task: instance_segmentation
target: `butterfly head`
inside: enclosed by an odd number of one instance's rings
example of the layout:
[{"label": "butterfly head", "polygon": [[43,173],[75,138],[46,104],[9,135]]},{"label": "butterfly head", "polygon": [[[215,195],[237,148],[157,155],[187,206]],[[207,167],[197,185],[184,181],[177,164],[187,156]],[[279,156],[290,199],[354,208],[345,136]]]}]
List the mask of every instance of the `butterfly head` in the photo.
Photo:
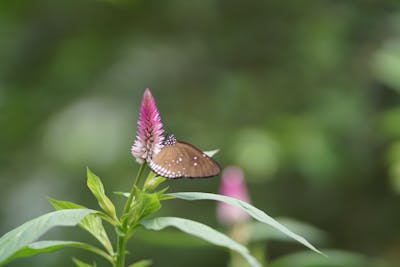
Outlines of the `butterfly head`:
[{"label": "butterfly head", "polygon": [[177,141],[176,137],[172,134],[170,135],[169,135],[164,143],[164,146],[171,146],[176,144],[177,142]]}]

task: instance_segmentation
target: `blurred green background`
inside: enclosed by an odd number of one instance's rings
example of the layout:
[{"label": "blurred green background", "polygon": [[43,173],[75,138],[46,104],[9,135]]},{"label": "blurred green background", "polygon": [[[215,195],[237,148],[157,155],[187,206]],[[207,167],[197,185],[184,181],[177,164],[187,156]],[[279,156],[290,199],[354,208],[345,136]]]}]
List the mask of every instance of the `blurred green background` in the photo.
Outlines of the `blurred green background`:
[{"label": "blurred green background", "polygon": [[[128,191],[138,167],[130,153],[130,147],[135,137],[139,106],[144,89],[151,88],[167,131],[205,150],[221,148],[216,157],[222,166],[237,165],[244,169],[253,204],[275,217],[283,216],[307,223],[323,231],[327,237],[318,247],[339,250],[364,259],[372,266],[400,266],[400,256],[400,7],[397,1],[176,1],[120,1],[68,0],[0,1],[0,235],[28,220],[51,210],[47,196],[97,207],[85,184],[85,166],[89,167],[102,178],[108,192]],[[156,235],[131,242],[129,261],[152,257],[155,266],[225,266],[230,254],[219,248],[179,244],[169,247],[157,241]],[[161,215],[186,216],[219,228],[215,215],[215,202],[188,203],[175,200],[164,204]],[[92,255],[69,249],[56,253],[14,262],[9,266],[72,266],[71,255],[90,262]],[[286,263],[280,257],[305,250],[302,246],[280,241],[261,241],[270,261],[281,260],[281,266],[293,267],[292,263]],[[171,191],[218,191],[219,177],[205,180],[181,180],[168,182]],[[50,232],[50,237],[94,241],[80,229],[60,229]],[[368,266],[339,255],[344,263],[329,266]],[[121,204],[123,200],[114,195],[112,199]],[[328,266],[311,264],[311,260],[303,266]]]}]

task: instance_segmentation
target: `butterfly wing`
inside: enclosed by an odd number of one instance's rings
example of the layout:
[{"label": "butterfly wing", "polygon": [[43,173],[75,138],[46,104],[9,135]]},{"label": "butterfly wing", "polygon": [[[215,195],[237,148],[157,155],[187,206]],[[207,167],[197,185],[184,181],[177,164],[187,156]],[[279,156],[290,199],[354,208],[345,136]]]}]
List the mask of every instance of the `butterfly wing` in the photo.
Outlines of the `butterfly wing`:
[{"label": "butterfly wing", "polygon": [[175,144],[166,146],[158,153],[153,157],[149,164],[150,168],[159,175],[168,178],[202,178],[214,176],[218,174],[221,169],[217,162],[192,145],[184,142],[176,142]]}]

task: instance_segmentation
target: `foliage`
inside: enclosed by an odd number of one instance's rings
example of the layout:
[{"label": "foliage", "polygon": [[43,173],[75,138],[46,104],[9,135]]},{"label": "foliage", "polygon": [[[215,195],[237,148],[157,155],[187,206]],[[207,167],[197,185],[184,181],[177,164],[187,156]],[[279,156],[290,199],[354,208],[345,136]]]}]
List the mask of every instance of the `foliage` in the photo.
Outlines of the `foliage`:
[{"label": "foliage", "polygon": [[[187,219],[172,217],[159,217],[148,219],[148,217],[158,211],[161,207],[161,201],[173,198],[179,198],[187,200],[206,199],[212,199],[226,202],[242,209],[262,222],[273,225],[277,229],[307,246],[314,251],[319,252],[303,238],[293,233],[261,211],[251,205],[235,199],[217,195],[204,193],[184,193],[164,194],[165,189],[152,193],[139,189],[135,184],[130,194],[125,194],[128,198],[127,203],[129,208],[124,211],[120,218],[116,217],[114,205],[105,194],[103,185],[99,177],[88,169],[87,174],[87,183],[88,187],[97,200],[99,205],[106,213],[85,208],[80,205],[65,201],[49,200],[57,211],[52,212],[30,221],[4,235],[0,240],[0,265],[4,264],[17,258],[28,257],[43,253],[51,252],[66,247],[80,248],[98,254],[110,262],[111,266],[118,267],[125,267],[125,248],[126,244],[140,226],[146,229],[159,231],[169,226],[173,226],[186,233],[203,239],[213,244],[231,249],[241,254],[252,267],[262,267],[245,247],[223,234],[204,224]],[[105,250],[84,243],[71,241],[44,241],[34,242],[42,235],[55,226],[74,226],[78,225],[95,237],[103,246]],[[114,225],[118,239],[117,250],[114,251],[113,247],[103,226],[102,220]],[[148,266],[150,262],[145,259],[130,266]],[[87,266],[92,266],[74,258],[74,262],[78,267]],[[157,179],[151,170],[147,179]],[[143,169],[144,163],[140,168]]]}]

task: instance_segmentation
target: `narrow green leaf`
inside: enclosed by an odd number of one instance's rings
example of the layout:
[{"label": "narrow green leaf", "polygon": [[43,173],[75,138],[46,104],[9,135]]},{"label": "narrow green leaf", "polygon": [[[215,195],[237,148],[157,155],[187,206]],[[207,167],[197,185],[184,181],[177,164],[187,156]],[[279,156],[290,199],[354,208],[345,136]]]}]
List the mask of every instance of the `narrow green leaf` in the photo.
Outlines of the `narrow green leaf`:
[{"label": "narrow green leaf", "polygon": [[[108,236],[105,230],[100,217],[96,214],[90,214],[83,219],[78,225],[87,231],[92,235],[102,244],[109,254],[113,254],[113,248],[110,241]],[[86,208],[82,206],[71,202],[65,201],[61,201],[53,199],[49,199],[50,202],[56,210],[71,209]]]},{"label": "narrow green leaf", "polygon": [[129,193],[128,192],[114,191],[113,194],[116,194],[114,195],[125,197],[129,197]]},{"label": "narrow green leaf", "polygon": [[254,257],[250,255],[248,249],[225,235],[208,226],[198,222],[182,218],[172,217],[159,217],[152,219],[142,221],[142,225],[147,229],[152,230],[161,230],[164,228],[171,226],[191,235],[198,237],[218,246],[226,247],[237,252],[243,256],[248,262],[251,266],[256,267],[261,267],[261,266]]},{"label": "narrow green leaf", "polygon": [[81,242],[65,241],[39,241],[28,245],[24,247],[7,259],[6,263],[15,259],[20,258],[31,257],[40,254],[45,253],[49,253],[66,247],[77,248],[87,250],[97,254],[103,257],[112,263],[112,257],[107,254],[103,251],[93,246]]},{"label": "narrow green leaf", "polygon": [[111,217],[116,219],[116,212],[115,207],[111,201],[106,195],[105,192],[104,187],[99,177],[94,174],[88,167],[87,170],[87,185],[88,187],[91,191],[98,201],[99,205],[105,212],[111,216]]},{"label": "narrow green leaf", "polygon": [[[263,223],[257,221],[249,222],[249,231],[250,229],[249,238],[250,242],[254,241],[275,240],[290,242],[297,242],[297,241],[283,233],[275,230],[275,228],[269,226]],[[279,223],[296,232],[301,232],[303,237],[310,241],[314,243],[320,244],[327,240],[327,235],[322,231],[311,225],[291,219],[287,218],[275,218]]]},{"label": "narrow green leaf", "polygon": [[150,260],[142,260],[140,261],[139,261],[128,266],[129,267],[147,267],[151,265],[152,263],[152,261]]},{"label": "narrow green leaf", "polygon": [[58,226],[75,226],[84,218],[88,215],[97,211],[86,209],[75,209],[73,210],[63,210],[51,212],[29,221],[0,237],[0,265],[20,249],[30,244],[52,228]]},{"label": "narrow green leaf", "polygon": [[151,191],[155,189],[162,183],[167,180],[166,178],[159,176],[157,176],[157,174],[151,171],[150,172],[148,176],[145,181],[143,188],[144,188],[144,191]]},{"label": "narrow green leaf", "polygon": [[173,229],[166,229],[160,232],[148,231],[138,231],[134,239],[149,244],[158,246],[177,247],[178,249],[184,247],[190,247],[194,248],[205,247],[209,247],[213,245],[203,240]]},{"label": "narrow green leaf", "polygon": [[305,246],[314,251],[318,253],[323,254],[306,240],[306,239],[299,235],[294,233],[261,210],[243,201],[234,198],[216,194],[209,193],[195,192],[182,192],[176,193],[167,194],[167,196],[171,196],[177,198],[187,200],[214,200],[224,202],[239,208],[246,212],[250,215],[255,219],[261,222],[269,225],[273,227],[288,236],[296,240]]},{"label": "narrow green leaf", "polygon": [[204,151],[203,153],[210,157],[212,157],[220,151],[219,149],[214,149],[216,150]]},{"label": "narrow green leaf", "polygon": [[335,250],[325,250],[325,254],[329,256],[329,258],[325,257],[320,257],[314,253],[307,251],[295,253],[286,256],[280,257],[276,260],[268,264],[268,267],[311,267],[309,266],[322,267],[368,267],[387,266],[380,260],[379,260],[359,254],[345,251]]},{"label": "narrow green leaf", "polygon": [[50,203],[54,208],[56,210],[76,209],[85,208],[85,209],[87,208],[83,206],[72,202],[66,201],[57,200],[52,198],[48,198],[48,199]]},{"label": "narrow green leaf", "polygon": [[79,267],[95,267],[97,266],[96,263],[90,264],[88,264],[75,258],[72,259],[76,266]]}]

